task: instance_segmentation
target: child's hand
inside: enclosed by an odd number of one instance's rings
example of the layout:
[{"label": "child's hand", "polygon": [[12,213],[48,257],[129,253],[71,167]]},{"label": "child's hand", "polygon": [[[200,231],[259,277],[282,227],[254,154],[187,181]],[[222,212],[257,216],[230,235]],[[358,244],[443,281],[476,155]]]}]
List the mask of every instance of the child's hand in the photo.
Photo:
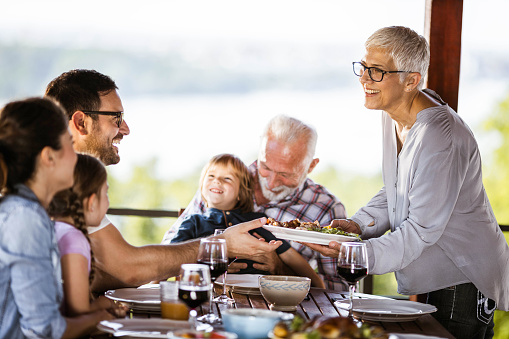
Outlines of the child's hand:
[{"label": "child's hand", "polygon": [[110,313],[112,315],[118,318],[120,318],[125,317],[128,310],[128,307],[120,303],[105,297],[106,296],[100,296],[96,299],[95,299],[93,303],[96,309],[103,309]]},{"label": "child's hand", "polygon": [[125,318],[128,310],[128,307],[120,303],[114,303],[114,306],[108,309],[108,313],[109,312],[113,315],[118,318]]},{"label": "child's hand", "polygon": [[253,264],[253,268],[260,270],[269,272],[271,274],[279,274],[282,272],[282,268],[283,264],[280,258],[276,252],[272,251],[273,252],[267,252],[261,255],[251,258],[257,262]]}]

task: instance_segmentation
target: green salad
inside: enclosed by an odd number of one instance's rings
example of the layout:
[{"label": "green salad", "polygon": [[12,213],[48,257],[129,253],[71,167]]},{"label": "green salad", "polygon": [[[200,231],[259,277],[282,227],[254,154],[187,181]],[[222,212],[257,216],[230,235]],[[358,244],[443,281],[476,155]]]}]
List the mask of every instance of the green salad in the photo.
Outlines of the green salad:
[{"label": "green salad", "polygon": [[359,239],[360,239],[360,235],[355,233],[346,232],[340,229],[329,226],[322,227],[320,226],[308,226],[305,228],[309,231],[313,231],[328,234],[332,234],[348,236],[355,237]]}]

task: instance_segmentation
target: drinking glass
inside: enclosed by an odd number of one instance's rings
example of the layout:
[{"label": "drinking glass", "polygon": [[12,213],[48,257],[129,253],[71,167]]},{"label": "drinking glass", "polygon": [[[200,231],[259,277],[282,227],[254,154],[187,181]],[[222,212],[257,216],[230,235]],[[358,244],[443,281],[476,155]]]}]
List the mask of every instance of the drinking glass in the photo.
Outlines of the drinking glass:
[{"label": "drinking glass", "polygon": [[203,322],[211,324],[220,323],[222,318],[217,317],[213,312],[213,303],[212,301],[213,297],[212,293],[213,289],[213,282],[226,271],[228,266],[228,258],[227,254],[226,241],[223,239],[203,238],[200,242],[197,261],[200,264],[205,264],[210,268],[211,284],[211,290],[209,304],[209,312],[197,319]]},{"label": "drinking glass", "polygon": [[349,317],[353,319],[353,297],[355,290],[356,283],[368,275],[368,266],[367,251],[365,243],[361,242],[342,242],[338,258],[337,271],[338,275],[344,279],[349,284]]},{"label": "drinking glass", "polygon": [[[227,270],[226,270],[223,275],[223,287],[222,294],[213,299],[213,302],[224,304],[232,304],[236,301],[234,299],[229,297],[226,293],[226,284]],[[214,233],[215,236],[221,234],[226,230],[224,229],[216,229]]]},{"label": "drinking glass", "polygon": [[187,307],[179,298],[179,281],[161,281],[160,284],[161,311],[162,318],[176,320],[188,320],[189,316],[189,311]]},{"label": "drinking glass", "polygon": [[209,299],[211,279],[210,278],[210,270],[207,265],[197,264],[182,264],[180,272],[179,291],[179,299],[183,301],[190,309],[189,316],[189,321],[193,330],[202,330],[198,327],[197,318],[197,313],[196,309],[203,303]]}]

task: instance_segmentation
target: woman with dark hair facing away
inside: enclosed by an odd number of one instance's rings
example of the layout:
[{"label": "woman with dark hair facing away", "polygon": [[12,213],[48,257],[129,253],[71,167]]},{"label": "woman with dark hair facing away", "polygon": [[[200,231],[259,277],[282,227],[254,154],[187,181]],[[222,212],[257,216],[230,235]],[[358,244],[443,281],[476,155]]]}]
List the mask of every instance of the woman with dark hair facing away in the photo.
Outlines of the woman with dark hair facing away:
[{"label": "woman with dark hair facing away", "polygon": [[50,204],[48,212],[55,222],[55,232],[61,259],[64,295],[64,315],[74,316],[102,309],[112,309],[120,315],[125,315],[125,309],[119,308],[109,299],[103,296],[93,299],[89,289],[94,276],[94,259],[87,230],[87,226],[98,226],[108,210],[109,205],[107,175],[104,165],[95,157],[84,154],[78,154],[78,159],[74,171],[74,183],[72,187],[57,193]]},{"label": "woman with dark hair facing away", "polygon": [[0,186],[2,193],[0,204],[0,338],[69,338],[81,336],[92,331],[99,321],[114,318],[109,312],[103,310],[72,318],[64,318],[59,311],[63,295],[62,290],[60,260],[54,230],[54,226],[46,211],[55,193],[72,186],[76,155],[73,149],[72,140],[63,111],[56,103],[47,99],[32,98],[21,101],[11,102],[0,111]]},{"label": "woman with dark hair facing away", "polygon": [[[213,157],[202,170],[200,182],[200,189],[203,201],[207,204],[207,210],[205,214],[191,214],[183,220],[176,235],[172,240],[172,243],[213,235],[216,229],[224,229],[236,224],[264,217],[264,214],[253,212],[253,180],[246,165],[237,156],[230,154],[220,154]],[[284,240],[283,243],[276,251],[282,262],[297,275],[310,277],[313,287],[325,288],[322,280],[303,257]],[[241,259],[237,261],[247,263],[247,268],[241,270],[237,273],[244,274],[270,274],[263,270],[263,262],[256,262],[256,257],[249,259]],[[253,235],[267,241],[278,240],[268,231],[261,227],[249,232]],[[278,274],[279,272],[271,272]]]}]

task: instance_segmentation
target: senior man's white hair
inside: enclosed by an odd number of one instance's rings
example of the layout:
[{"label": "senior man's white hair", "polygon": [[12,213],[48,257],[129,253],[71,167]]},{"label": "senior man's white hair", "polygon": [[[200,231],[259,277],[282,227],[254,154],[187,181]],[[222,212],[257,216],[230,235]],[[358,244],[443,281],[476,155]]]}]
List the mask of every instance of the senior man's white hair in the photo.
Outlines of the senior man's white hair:
[{"label": "senior man's white hair", "polygon": [[307,153],[305,158],[303,161],[303,165],[307,168],[309,167],[313,159],[315,153],[317,140],[318,135],[315,128],[295,118],[284,115],[278,115],[271,119],[267,125],[262,136],[262,145],[269,136],[282,143],[292,144],[298,141],[308,141],[302,146],[307,148]]}]

